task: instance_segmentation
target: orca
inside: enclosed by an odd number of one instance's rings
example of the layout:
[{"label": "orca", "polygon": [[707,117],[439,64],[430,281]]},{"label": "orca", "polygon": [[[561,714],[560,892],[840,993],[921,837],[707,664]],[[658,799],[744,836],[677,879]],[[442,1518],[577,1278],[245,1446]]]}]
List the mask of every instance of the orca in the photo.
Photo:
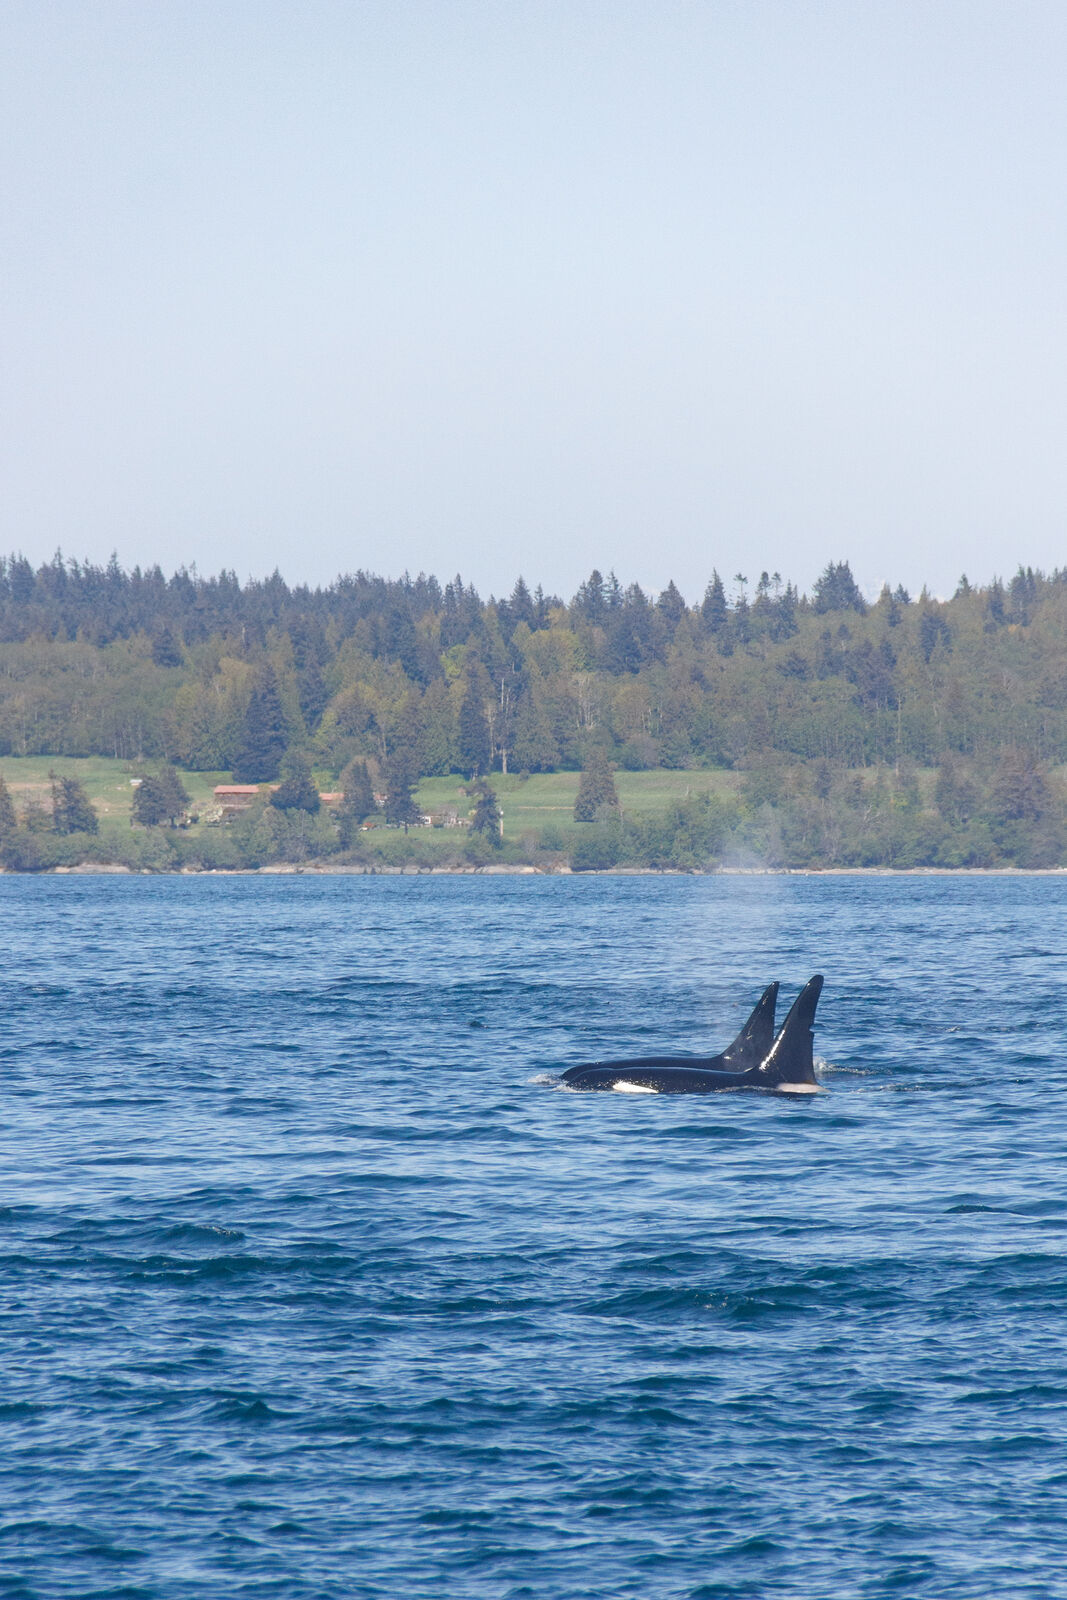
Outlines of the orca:
[{"label": "orca", "polygon": [[563,1083],[574,1090],[640,1093],[705,1093],[727,1090],[747,1090],[784,1093],[810,1093],[818,1091],[813,1064],[813,1022],[824,979],[817,973],[803,987],[776,1036],[774,1030],[775,1007],[779,984],[774,982],[764,992],[736,1039],[721,1055],[709,1058],[647,1057],[593,1063],[571,1067],[561,1075]]}]

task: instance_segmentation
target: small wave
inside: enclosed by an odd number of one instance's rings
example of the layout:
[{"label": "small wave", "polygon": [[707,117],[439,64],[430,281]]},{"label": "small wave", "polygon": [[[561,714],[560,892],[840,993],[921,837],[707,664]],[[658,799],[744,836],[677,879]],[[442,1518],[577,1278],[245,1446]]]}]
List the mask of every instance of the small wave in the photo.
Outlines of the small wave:
[{"label": "small wave", "polygon": [[49,1409],[43,1404],[27,1401],[16,1401],[12,1402],[0,1402],[0,1419],[9,1420],[25,1417],[32,1417],[40,1415]]},{"label": "small wave", "polygon": [[429,1526],[446,1528],[453,1527],[460,1529],[482,1525],[494,1522],[496,1517],[495,1511],[485,1509],[454,1507],[440,1507],[427,1510],[419,1514],[418,1521]]},{"label": "small wave", "polygon": [[210,1242],[215,1240],[241,1242],[246,1238],[244,1231],[224,1228],[220,1225],[183,1223],[174,1225],[164,1231],[163,1238],[175,1242],[181,1240]]},{"label": "small wave", "polygon": [[220,1399],[212,1409],[212,1413],[217,1419],[262,1425],[287,1419],[290,1413],[273,1407],[261,1396],[230,1395]]}]

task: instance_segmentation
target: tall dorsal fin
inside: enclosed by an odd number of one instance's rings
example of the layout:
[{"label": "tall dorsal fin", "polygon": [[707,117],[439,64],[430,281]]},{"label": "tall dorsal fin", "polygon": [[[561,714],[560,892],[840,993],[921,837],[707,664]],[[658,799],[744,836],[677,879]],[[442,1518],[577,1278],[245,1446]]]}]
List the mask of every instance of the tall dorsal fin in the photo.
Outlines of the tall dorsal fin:
[{"label": "tall dorsal fin", "polygon": [[759,1066],[759,1075],[770,1087],[777,1084],[816,1085],[813,1064],[813,1022],[824,979],[819,973],[809,980],[796,999],[768,1053]]},{"label": "tall dorsal fin", "polygon": [[761,1064],[772,1048],[775,1028],[775,1013],[779,984],[776,980],[766,988],[735,1040],[722,1054],[721,1061],[724,1069],[734,1071],[744,1071]]}]

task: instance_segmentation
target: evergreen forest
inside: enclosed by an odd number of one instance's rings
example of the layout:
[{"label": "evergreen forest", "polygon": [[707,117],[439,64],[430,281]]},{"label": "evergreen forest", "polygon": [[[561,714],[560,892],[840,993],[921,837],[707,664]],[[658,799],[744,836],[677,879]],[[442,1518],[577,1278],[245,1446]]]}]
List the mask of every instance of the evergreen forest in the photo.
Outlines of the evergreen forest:
[{"label": "evergreen forest", "polygon": [[[703,595],[685,597],[673,583],[654,595],[595,570],[569,599],[530,590],[520,577],[506,598],[483,598],[460,578],[344,576],[325,588],[291,587],[278,575],[242,584],[234,574],[96,566],[57,556],[36,569],[21,555],[0,560],[0,758],[113,758],[148,778],[137,827],[173,833],[180,810],[175,770],[231,775],[236,784],[282,784],[277,824],[300,817],[305,856],[361,852],[359,829],[317,815],[317,783],[344,790],[350,823],[375,808],[418,855],[419,787],[452,775],[470,788],[472,817],[492,817],[501,781],[583,773],[577,835],[506,841],[488,824],[469,831],[468,852],[595,866],[710,867],[725,861],[774,866],[1056,866],[1067,862],[1064,785],[1059,769],[1067,763],[1067,572],[1020,569],[1010,580],[971,585],[965,576],[948,600],[887,587],[869,604],[845,561],[830,563],[807,595],[775,573],[725,581],[713,570]],[[614,777],[652,773],[727,774],[718,788],[697,783],[651,818],[620,807]],[[76,800],[58,791],[66,820],[53,833],[91,837],[92,827],[68,827]],[[13,815],[0,832],[42,835],[41,819]],[[283,829],[272,850],[279,860],[294,844]]]}]

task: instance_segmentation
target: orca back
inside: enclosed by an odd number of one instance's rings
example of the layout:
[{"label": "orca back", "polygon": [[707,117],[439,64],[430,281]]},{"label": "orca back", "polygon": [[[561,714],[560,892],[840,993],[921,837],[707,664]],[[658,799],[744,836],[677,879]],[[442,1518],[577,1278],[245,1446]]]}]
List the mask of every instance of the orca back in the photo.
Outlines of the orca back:
[{"label": "orca back", "polygon": [[732,1044],[721,1054],[711,1057],[643,1057],[583,1064],[569,1068],[561,1074],[562,1080],[574,1087],[607,1089],[622,1081],[629,1081],[643,1087],[654,1083],[664,1092],[669,1079],[674,1092],[729,1086],[735,1075],[756,1072],[773,1047],[775,1028],[775,1009],[779,986],[777,980],[767,987]]}]

